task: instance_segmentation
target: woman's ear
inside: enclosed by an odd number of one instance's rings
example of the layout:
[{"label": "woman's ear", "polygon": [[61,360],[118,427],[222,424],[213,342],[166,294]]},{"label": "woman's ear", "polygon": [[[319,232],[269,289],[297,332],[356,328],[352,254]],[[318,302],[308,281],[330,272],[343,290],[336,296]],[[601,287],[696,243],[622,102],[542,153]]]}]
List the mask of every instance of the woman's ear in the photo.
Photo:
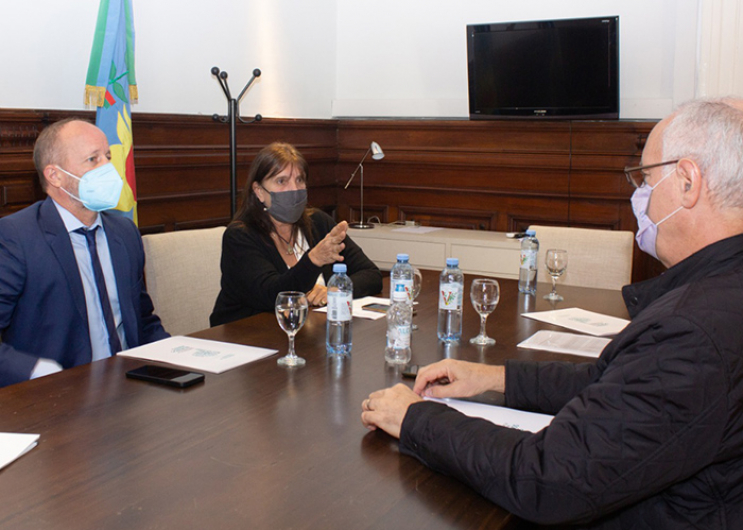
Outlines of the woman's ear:
[{"label": "woman's ear", "polygon": [[253,182],[252,184],[252,188],[253,192],[261,203],[265,203],[265,199],[263,195],[263,190],[261,186],[257,182]]}]

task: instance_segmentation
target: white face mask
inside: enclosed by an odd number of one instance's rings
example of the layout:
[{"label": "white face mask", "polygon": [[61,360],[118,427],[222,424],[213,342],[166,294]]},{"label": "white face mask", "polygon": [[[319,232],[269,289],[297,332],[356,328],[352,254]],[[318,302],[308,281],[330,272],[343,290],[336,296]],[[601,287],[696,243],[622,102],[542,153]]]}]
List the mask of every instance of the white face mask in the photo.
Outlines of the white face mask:
[{"label": "white face mask", "polygon": [[631,198],[632,208],[638,223],[638,230],[636,234],[636,240],[640,249],[650,255],[657,259],[656,245],[657,239],[657,230],[658,226],[670,218],[684,207],[680,207],[662,219],[656,224],[648,217],[647,212],[651,195],[654,190],[665,180],[677,170],[675,169],[662,177],[652,188],[648,184],[636,189]]},{"label": "white face mask", "polygon": [[81,178],[57,166],[56,167],[66,174],[80,181],[78,188],[79,197],[77,197],[64,188],[62,188],[69,196],[80,202],[89,210],[97,212],[114,208],[117,206],[123,186],[123,181],[119,175],[113,164],[109,162],[85,173]]}]

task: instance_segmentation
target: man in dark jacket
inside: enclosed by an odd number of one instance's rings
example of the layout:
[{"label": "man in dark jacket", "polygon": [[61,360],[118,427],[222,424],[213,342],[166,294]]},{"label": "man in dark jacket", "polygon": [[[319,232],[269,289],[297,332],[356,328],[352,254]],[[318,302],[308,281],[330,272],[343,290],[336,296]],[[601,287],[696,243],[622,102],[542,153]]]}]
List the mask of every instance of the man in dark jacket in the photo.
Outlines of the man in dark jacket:
[{"label": "man in dark jacket", "polygon": [[[639,227],[637,244],[670,268],[661,276],[624,288],[623,295],[633,321],[604,350],[596,364],[509,362],[503,367],[446,360],[421,369],[412,391],[402,384],[373,393],[363,403],[362,422],[370,429],[380,428],[399,438],[401,451],[472,486],[486,497],[520,517],[543,524],[569,524],[587,528],[676,529],[743,529],[743,100],[690,101],[653,129],[643,153],[641,168],[628,168],[627,177],[637,188],[632,200]],[[487,390],[504,392],[509,407],[555,414],[552,424],[536,434],[500,427],[479,419],[469,418],[442,404],[421,401],[421,397],[469,397]]]}]

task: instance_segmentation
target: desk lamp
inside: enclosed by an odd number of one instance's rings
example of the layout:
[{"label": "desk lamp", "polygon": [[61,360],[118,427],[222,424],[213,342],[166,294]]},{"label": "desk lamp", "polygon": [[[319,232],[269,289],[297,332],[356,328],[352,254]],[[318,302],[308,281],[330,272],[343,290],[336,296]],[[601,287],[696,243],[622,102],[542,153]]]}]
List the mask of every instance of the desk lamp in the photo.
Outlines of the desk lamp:
[{"label": "desk lamp", "polygon": [[363,181],[363,164],[367,156],[371,153],[374,160],[380,160],[384,158],[384,153],[378,143],[372,141],[368,149],[346,184],[344,188],[346,190],[359,170],[360,170],[360,222],[349,224],[349,227],[359,229],[370,229],[375,227],[371,224],[365,223],[364,220],[363,196],[364,198]]}]

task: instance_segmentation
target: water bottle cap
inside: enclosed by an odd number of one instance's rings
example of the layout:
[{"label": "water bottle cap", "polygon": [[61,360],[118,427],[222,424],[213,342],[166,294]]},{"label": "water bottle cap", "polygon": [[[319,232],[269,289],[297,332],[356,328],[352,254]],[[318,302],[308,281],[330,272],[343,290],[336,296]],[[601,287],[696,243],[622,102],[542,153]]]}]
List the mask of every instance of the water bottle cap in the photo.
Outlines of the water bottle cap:
[{"label": "water bottle cap", "polygon": [[535,236],[536,233],[535,230],[531,229],[529,229],[525,231],[526,235],[531,237]]},{"label": "water bottle cap", "polygon": [[392,300],[395,301],[401,302],[409,300],[408,299],[408,294],[403,290],[395,290],[392,294]]},{"label": "water bottle cap", "polygon": [[458,267],[459,263],[459,262],[458,258],[448,258],[447,257],[446,262],[447,267]]},{"label": "water bottle cap", "polygon": [[401,254],[397,254],[397,261],[402,262],[408,262],[409,260],[409,255],[405,253],[399,253]]},{"label": "water bottle cap", "polygon": [[333,273],[346,273],[347,271],[347,265],[343,263],[335,263],[333,266]]}]

